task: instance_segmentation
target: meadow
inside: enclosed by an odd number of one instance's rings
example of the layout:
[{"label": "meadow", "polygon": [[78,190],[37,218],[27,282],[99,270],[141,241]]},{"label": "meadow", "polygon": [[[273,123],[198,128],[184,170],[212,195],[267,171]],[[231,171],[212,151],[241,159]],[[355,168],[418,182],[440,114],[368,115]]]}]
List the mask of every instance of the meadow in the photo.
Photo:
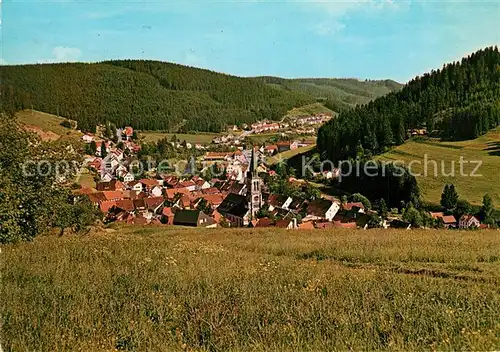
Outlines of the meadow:
[{"label": "meadow", "polygon": [[54,115],[33,110],[24,110],[16,113],[16,117],[18,121],[27,127],[27,129],[38,134],[43,141],[52,141],[60,139],[66,139],[70,140],[79,139],[83,134],[78,131],[61,126],[61,123],[68,119]]},{"label": "meadow", "polygon": [[[431,202],[439,203],[443,188],[446,183],[453,183],[456,187],[460,197],[467,200],[473,204],[480,205],[484,194],[489,193],[493,198],[496,204],[500,204],[500,128],[489,132],[485,135],[473,140],[454,142],[447,141],[441,142],[436,139],[418,139],[409,141],[404,144],[393,149],[379,157],[382,160],[393,161],[400,160],[407,166],[414,160],[420,161],[422,164],[413,164],[412,169],[416,172],[422,174],[417,179],[424,199]],[[481,161],[482,163],[476,174],[481,176],[473,177],[460,175],[460,157],[467,161]],[[464,165],[464,174],[470,175],[477,164],[469,163]],[[428,172],[426,177],[424,170],[424,159],[425,155],[429,161],[435,160],[437,164],[437,169],[430,162],[427,167]],[[451,173],[452,167],[454,162],[455,176],[443,176]],[[438,173],[435,177],[435,169]],[[444,166],[444,174],[442,171]]]},{"label": "meadow", "polygon": [[405,231],[301,231],[240,229],[236,230],[200,230],[147,226],[96,230],[86,236],[40,237],[29,243],[2,246],[2,262],[1,340],[4,351],[55,351],[68,350],[91,351],[240,351],[404,350],[498,350],[500,345],[500,237],[497,231],[468,232],[427,230]]}]

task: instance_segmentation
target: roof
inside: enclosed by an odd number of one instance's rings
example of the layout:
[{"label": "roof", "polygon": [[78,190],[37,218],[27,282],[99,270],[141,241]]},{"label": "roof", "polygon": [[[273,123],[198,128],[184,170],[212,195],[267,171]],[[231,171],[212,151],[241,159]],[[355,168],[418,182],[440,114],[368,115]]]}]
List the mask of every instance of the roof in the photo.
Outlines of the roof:
[{"label": "roof", "polygon": [[151,198],[146,198],[144,199],[146,206],[149,210],[154,210],[156,209],[163,204],[164,200],[164,198],[162,197],[149,197]]},{"label": "roof", "polygon": [[301,229],[313,229],[315,228],[313,223],[311,222],[304,222],[306,223],[302,223],[298,225],[298,228]]},{"label": "roof", "polygon": [[288,197],[282,195],[272,194],[270,194],[268,199],[268,203],[276,207],[281,207],[288,199]]},{"label": "roof", "polygon": [[209,194],[207,195],[203,195],[202,198],[204,199],[208,202],[215,206],[217,206],[221,204],[223,202],[224,198],[222,194]]},{"label": "roof", "polygon": [[174,216],[174,213],[171,207],[165,207],[162,212],[162,215],[167,216],[167,217]]},{"label": "roof", "polygon": [[350,202],[345,204],[344,203],[343,208],[346,210],[350,210],[356,207],[364,210],[365,208],[363,204],[364,203],[358,202]]},{"label": "roof", "polygon": [[199,223],[199,219],[206,219],[206,222],[201,225],[206,226],[215,224],[215,220],[214,220],[207,215],[201,211],[197,210],[182,210],[176,212],[174,218],[174,225],[192,226],[196,226],[200,225]]},{"label": "roof", "polygon": [[433,218],[437,220],[439,218],[443,218],[444,214],[443,212],[430,212],[430,213],[432,217]]},{"label": "roof", "polygon": [[171,200],[172,199],[174,198],[176,194],[190,194],[189,190],[186,188],[176,188],[174,189],[166,189],[165,192],[166,197]]},{"label": "roof", "polygon": [[262,218],[257,220],[256,224],[253,226],[257,228],[268,227],[273,227],[274,225],[274,220],[270,219],[266,217],[267,218]]},{"label": "roof", "polygon": [[107,213],[109,210],[115,206],[116,206],[116,201],[104,201],[100,203],[100,209],[103,213]]},{"label": "roof", "polygon": [[202,190],[202,193],[205,194],[220,194],[220,193],[219,189],[218,189],[214,187],[212,187]]},{"label": "roof", "polygon": [[275,227],[280,228],[287,228],[292,222],[292,220],[277,220],[275,223]]},{"label": "roof", "polygon": [[116,201],[116,206],[121,209],[125,211],[133,211],[134,209],[134,202],[130,199],[124,199]]},{"label": "roof", "polygon": [[479,220],[473,215],[469,214],[465,214],[461,216],[460,221],[465,221],[467,222],[471,220],[474,220],[479,222]]},{"label": "roof", "polygon": [[324,216],[325,214],[330,208],[333,204],[333,202],[329,200],[325,199],[316,199],[309,203],[309,204],[307,208],[307,214],[309,214],[317,216]]},{"label": "roof", "polygon": [[447,216],[443,216],[443,220],[445,224],[453,224],[457,222],[456,218],[452,215],[445,215]]},{"label": "roof", "polygon": [[123,197],[122,192],[120,191],[106,191],[102,192],[106,200],[115,200],[122,199]]},{"label": "roof", "polygon": [[141,179],[139,182],[144,185],[151,187],[158,186],[159,184],[157,180],[155,179]]},{"label": "roof", "polygon": [[233,215],[239,217],[243,217],[247,214],[248,210],[248,206],[247,202],[246,197],[238,194],[230,193],[226,197],[223,201],[218,208],[218,212],[225,216],[226,214]]}]

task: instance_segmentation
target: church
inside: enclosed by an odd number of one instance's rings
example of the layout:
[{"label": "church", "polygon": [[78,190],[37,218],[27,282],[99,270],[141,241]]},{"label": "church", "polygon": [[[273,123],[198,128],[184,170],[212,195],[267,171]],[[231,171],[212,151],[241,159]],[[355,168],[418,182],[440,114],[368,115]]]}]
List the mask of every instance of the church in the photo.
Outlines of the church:
[{"label": "church", "polygon": [[263,205],[262,188],[262,180],[258,174],[258,159],[254,149],[252,147],[252,153],[251,158],[245,179],[246,191],[246,195],[242,195],[230,193],[218,207],[218,212],[224,216],[234,227],[248,226],[251,221],[256,218],[256,215]]}]

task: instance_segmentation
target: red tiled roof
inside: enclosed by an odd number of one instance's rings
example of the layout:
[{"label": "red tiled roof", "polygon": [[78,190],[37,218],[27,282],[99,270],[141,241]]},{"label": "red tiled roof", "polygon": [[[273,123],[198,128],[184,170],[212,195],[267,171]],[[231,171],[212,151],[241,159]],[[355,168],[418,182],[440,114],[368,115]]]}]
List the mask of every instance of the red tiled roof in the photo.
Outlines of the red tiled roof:
[{"label": "red tiled roof", "polygon": [[115,206],[116,206],[117,202],[115,201],[104,201],[100,203],[100,209],[103,213],[107,213],[109,210]]},{"label": "red tiled roof", "polygon": [[275,227],[280,228],[287,228],[290,224],[293,221],[289,220],[277,220],[275,223]]},{"label": "red tiled roof", "polygon": [[298,227],[300,229],[313,229],[315,228],[313,223],[311,222],[304,222],[306,223],[299,224]]},{"label": "red tiled roof", "polygon": [[121,191],[104,191],[101,193],[103,193],[106,200],[118,200],[123,198],[123,196]]},{"label": "red tiled roof", "polygon": [[445,224],[453,224],[457,222],[455,217],[452,215],[445,215],[447,216],[443,216],[443,220]]},{"label": "red tiled roof", "polygon": [[272,227],[274,224],[274,220],[267,218],[260,218],[255,225],[255,227]]},{"label": "red tiled roof", "polygon": [[158,186],[159,184],[157,180],[155,179],[141,179],[139,182],[144,185],[151,187]]},{"label": "red tiled roof", "polygon": [[116,206],[121,209],[127,211],[132,211],[135,209],[133,201],[130,199],[124,199],[116,201]]},{"label": "red tiled roof", "polygon": [[364,205],[360,202],[351,202],[343,205],[343,208],[346,210],[350,210],[354,207],[357,207],[364,210],[365,209]]},{"label": "red tiled roof", "polygon": [[155,209],[161,205],[164,201],[164,198],[162,197],[153,197],[149,198],[144,198],[147,208],[151,210]]}]

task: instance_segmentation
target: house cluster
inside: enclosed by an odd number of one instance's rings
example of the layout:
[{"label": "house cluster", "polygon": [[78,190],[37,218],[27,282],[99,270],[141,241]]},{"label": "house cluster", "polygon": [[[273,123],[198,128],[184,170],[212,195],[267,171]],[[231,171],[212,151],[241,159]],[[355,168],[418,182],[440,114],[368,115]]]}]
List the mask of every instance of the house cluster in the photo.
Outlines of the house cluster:
[{"label": "house cluster", "polygon": [[331,114],[320,113],[320,114],[310,116],[298,117],[298,118],[294,120],[295,124],[299,126],[310,125],[320,125],[328,121],[332,118]]},{"label": "house cluster", "polygon": [[448,229],[456,228],[463,229],[472,229],[487,228],[488,226],[481,223],[479,219],[478,219],[473,215],[469,214],[465,214],[460,217],[457,222],[455,215],[446,215],[442,212],[430,212],[432,218],[437,221],[442,221],[443,226]]}]

